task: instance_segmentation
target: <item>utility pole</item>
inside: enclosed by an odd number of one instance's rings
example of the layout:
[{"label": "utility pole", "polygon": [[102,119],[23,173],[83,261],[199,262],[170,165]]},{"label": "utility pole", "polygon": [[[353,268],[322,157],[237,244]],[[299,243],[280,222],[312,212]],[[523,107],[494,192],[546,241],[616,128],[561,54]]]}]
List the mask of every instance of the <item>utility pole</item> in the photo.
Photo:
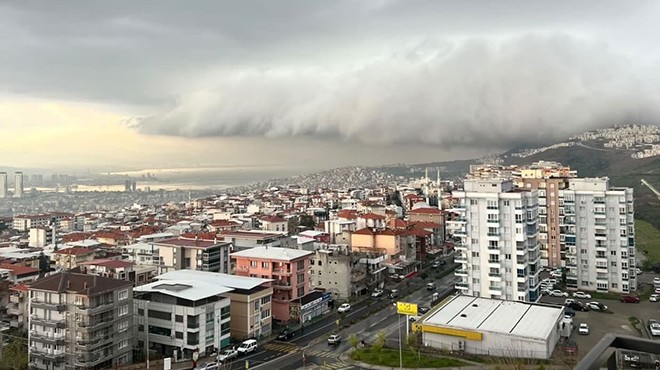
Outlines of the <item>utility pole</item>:
[{"label": "utility pole", "polygon": [[399,342],[399,350],[400,364],[400,368],[398,369],[402,370],[403,369],[402,362],[402,346],[401,329],[401,325],[400,320],[401,316],[402,315],[397,313],[398,319],[398,324]]},{"label": "utility pole", "polygon": [[146,299],[144,302],[144,320],[145,318],[144,327],[144,337],[145,353],[146,369],[149,370],[150,366],[149,355],[149,337],[148,310],[148,302]]}]

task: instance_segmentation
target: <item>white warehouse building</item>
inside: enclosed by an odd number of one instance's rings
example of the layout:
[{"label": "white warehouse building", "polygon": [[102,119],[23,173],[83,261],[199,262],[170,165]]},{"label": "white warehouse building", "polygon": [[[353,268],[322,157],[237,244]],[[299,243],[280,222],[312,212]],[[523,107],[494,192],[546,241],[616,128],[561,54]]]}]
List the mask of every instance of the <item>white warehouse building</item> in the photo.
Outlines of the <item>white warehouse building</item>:
[{"label": "white warehouse building", "polygon": [[471,354],[503,357],[549,359],[562,334],[570,334],[571,322],[564,322],[563,307],[559,306],[471,297],[464,295],[456,295],[441,306],[432,310],[413,325],[413,330],[422,331],[422,343],[426,346],[444,350],[461,351]]}]

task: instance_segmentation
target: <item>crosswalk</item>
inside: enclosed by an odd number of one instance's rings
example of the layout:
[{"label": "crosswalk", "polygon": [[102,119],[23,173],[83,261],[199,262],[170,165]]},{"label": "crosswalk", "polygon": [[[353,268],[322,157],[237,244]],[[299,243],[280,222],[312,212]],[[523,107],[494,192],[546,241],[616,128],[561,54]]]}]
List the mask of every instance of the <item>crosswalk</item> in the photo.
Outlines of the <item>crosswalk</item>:
[{"label": "crosswalk", "polygon": [[316,365],[319,369],[328,370],[351,370],[356,368],[352,366],[344,363],[338,362],[334,362],[336,363],[332,363],[328,364],[328,363]]},{"label": "crosswalk", "polygon": [[336,359],[339,355],[338,353],[326,351],[318,350],[307,350],[309,351],[305,351],[305,354],[309,356],[321,357],[326,358],[331,358]]},{"label": "crosswalk", "polygon": [[264,349],[269,350],[277,352],[288,353],[295,352],[299,350],[299,347],[293,344],[287,343],[270,342],[263,345]]}]

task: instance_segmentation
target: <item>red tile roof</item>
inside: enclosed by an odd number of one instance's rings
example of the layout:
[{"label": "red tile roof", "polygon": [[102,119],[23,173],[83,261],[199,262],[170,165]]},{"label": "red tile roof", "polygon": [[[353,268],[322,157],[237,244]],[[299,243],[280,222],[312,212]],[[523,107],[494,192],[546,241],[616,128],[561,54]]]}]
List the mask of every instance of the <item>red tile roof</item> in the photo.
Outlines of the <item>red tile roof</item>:
[{"label": "red tile roof", "polygon": [[285,222],[287,221],[278,216],[263,216],[259,219],[262,221],[274,223],[280,223]]},{"label": "red tile roof", "polygon": [[426,229],[436,229],[441,227],[442,225],[438,223],[431,222],[425,221],[417,221],[415,222],[411,222],[410,225],[415,228]]},{"label": "red tile roof", "polygon": [[92,233],[86,233],[80,232],[78,233],[73,233],[62,235],[62,239],[64,243],[66,243],[84,240],[88,239],[91,237]]},{"label": "red tile roof", "polygon": [[359,217],[364,219],[383,220],[386,218],[384,216],[373,213],[367,213],[360,216]]},{"label": "red tile roof", "polygon": [[172,238],[158,241],[153,244],[159,245],[176,246],[206,248],[210,247],[214,245],[219,244],[211,240],[205,240],[201,239],[197,240],[190,238]]},{"label": "red tile roof", "polygon": [[348,219],[356,219],[357,217],[357,212],[354,210],[350,210],[346,209],[348,210],[341,210],[337,213],[337,217],[339,218]]},{"label": "red tile roof", "polygon": [[25,284],[18,284],[11,287],[10,290],[16,291],[27,292],[29,288],[29,286]]},{"label": "red tile roof", "polygon": [[17,276],[27,275],[32,274],[39,273],[38,269],[26,266],[10,264],[0,264],[0,269],[5,269],[10,270]]},{"label": "red tile roof", "polygon": [[412,210],[407,213],[411,214],[441,214],[441,212],[439,209],[435,208],[417,208],[419,209]]},{"label": "red tile roof", "polygon": [[357,230],[353,232],[353,234],[364,235],[374,235],[374,232],[369,228],[362,228],[364,229]]},{"label": "red tile roof", "polygon": [[75,248],[70,248],[59,250],[52,253],[54,253],[58,254],[75,255],[85,255],[94,253],[94,251],[90,249],[86,248],[77,248],[73,247]]}]

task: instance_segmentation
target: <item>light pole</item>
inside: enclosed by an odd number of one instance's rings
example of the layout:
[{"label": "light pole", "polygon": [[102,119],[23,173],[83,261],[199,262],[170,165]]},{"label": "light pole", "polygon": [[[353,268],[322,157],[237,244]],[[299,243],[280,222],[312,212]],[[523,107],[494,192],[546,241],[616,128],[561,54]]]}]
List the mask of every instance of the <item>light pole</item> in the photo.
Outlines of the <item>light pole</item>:
[{"label": "light pole", "polygon": [[403,368],[402,363],[402,346],[401,329],[401,325],[400,320],[401,316],[402,315],[397,313],[398,319],[398,324],[399,342],[399,348],[400,366],[400,370]]}]

